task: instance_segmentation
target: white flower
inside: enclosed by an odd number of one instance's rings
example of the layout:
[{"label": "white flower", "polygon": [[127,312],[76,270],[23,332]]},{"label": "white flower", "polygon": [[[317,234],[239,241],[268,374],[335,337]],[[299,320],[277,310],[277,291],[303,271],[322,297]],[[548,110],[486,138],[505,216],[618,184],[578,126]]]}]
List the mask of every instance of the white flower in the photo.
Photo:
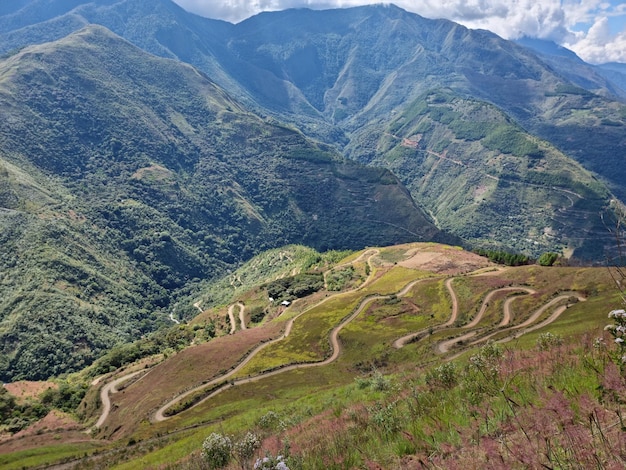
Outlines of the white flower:
[{"label": "white flower", "polygon": [[615,330],[616,326],[612,324],[611,324],[604,326],[604,331],[611,331]]},{"label": "white flower", "polygon": [[608,316],[610,318],[626,318],[626,311],[623,309],[618,309],[610,312]]},{"label": "white flower", "polygon": [[621,344],[624,343],[624,339],[622,338],[616,338],[615,341],[615,343]]}]

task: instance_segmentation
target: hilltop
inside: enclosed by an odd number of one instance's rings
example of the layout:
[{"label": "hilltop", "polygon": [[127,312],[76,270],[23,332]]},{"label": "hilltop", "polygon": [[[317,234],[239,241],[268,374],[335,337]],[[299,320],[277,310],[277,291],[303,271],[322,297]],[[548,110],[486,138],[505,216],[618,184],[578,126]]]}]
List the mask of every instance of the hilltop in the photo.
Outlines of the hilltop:
[{"label": "hilltop", "polygon": [[[595,388],[600,382],[618,395],[624,392],[617,384],[608,385],[611,368],[609,341],[593,346],[603,334],[607,311],[620,302],[609,271],[603,268],[542,267],[538,266],[502,267],[458,248],[433,244],[414,244],[364,250],[337,262],[319,258],[303,272],[313,253],[288,247],[252,260],[237,272],[239,278],[281,259],[282,268],[219,305],[207,309],[187,326],[175,327],[196,337],[191,346],[125,366],[93,381],[80,409],[86,427],[98,422],[89,442],[71,437],[74,431],[50,430],[49,435],[67,436],[68,446],[25,450],[48,434],[24,438],[1,446],[2,451],[24,449],[9,456],[16,468],[35,458],[41,463],[75,455],[80,466],[83,452],[100,449],[81,463],[93,464],[104,458],[110,467],[172,465],[193,468],[188,457],[197,458],[202,442],[212,431],[240,436],[250,429],[264,438],[262,447],[274,453],[289,441],[293,468],[319,468],[350,459],[351,466],[374,462],[384,468],[419,468],[419,459],[449,463],[485,458],[486,440],[498,429],[507,445],[516,445],[518,435],[536,425],[514,421],[536,407],[548,407],[557,400],[564,409],[577,406],[593,407]],[[322,274],[325,285],[340,274],[347,281],[337,291],[321,286],[285,307],[268,299],[269,279],[284,280],[305,272]],[[201,340],[209,323],[227,324],[232,305],[241,305],[241,320],[236,318],[235,329],[209,341]],[[586,439],[585,451],[600,453],[615,463],[623,459],[610,442],[602,444]],[[558,432],[550,434],[551,444],[570,453],[572,449]],[[98,410],[100,387],[113,403],[110,413]],[[610,417],[598,414],[597,426],[613,437]],[[499,455],[512,465],[519,457],[513,449]],[[555,454],[529,453],[544,462],[554,462]],[[487,409],[488,427],[477,426],[483,415],[471,410]],[[585,416],[573,418],[572,426],[582,426],[585,433]],[[252,314],[261,305],[265,317],[252,321]],[[481,439],[473,444],[463,441],[469,432]],[[124,391],[112,394],[104,384],[115,384]],[[458,407],[453,417],[446,410],[446,406]],[[618,402],[610,401],[604,406],[620,409]],[[427,422],[441,423],[437,428],[423,427]],[[509,399],[515,401],[513,412],[506,405]]]},{"label": "hilltop", "polygon": [[[255,112],[289,124],[347,157],[365,164],[389,168],[409,188],[412,196],[439,226],[482,247],[518,251],[537,257],[544,251],[559,251],[585,263],[603,261],[615,247],[606,234],[615,225],[611,200],[623,201],[626,167],[623,162],[626,93],[617,72],[610,78],[603,71],[563,52],[554,60],[554,51],[543,44],[506,41],[486,31],[473,31],[449,21],[426,19],[391,5],[317,11],[298,9],[263,13],[236,24],[196,17],[169,1],[125,0],[69,3],[56,0],[42,8],[37,0],[0,15],[0,39],[7,54],[27,45],[59,39],[89,23],[102,25],[150,53],[191,64]],[[430,103],[431,98],[444,96],[442,104]],[[414,112],[428,104],[429,109],[422,109],[419,123]],[[438,158],[447,150],[451,159]],[[405,138],[413,147],[402,146]]]}]

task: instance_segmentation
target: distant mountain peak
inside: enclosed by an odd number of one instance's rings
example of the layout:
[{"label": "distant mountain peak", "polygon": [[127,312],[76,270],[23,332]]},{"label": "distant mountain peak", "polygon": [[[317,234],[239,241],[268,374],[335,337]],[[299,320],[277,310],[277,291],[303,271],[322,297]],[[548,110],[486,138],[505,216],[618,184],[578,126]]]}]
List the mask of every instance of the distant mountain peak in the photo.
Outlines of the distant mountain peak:
[{"label": "distant mountain peak", "polygon": [[584,62],[576,53],[560,45],[553,41],[544,39],[534,38],[525,36],[514,41],[525,47],[529,48],[546,55],[562,57],[578,61],[582,63]]}]

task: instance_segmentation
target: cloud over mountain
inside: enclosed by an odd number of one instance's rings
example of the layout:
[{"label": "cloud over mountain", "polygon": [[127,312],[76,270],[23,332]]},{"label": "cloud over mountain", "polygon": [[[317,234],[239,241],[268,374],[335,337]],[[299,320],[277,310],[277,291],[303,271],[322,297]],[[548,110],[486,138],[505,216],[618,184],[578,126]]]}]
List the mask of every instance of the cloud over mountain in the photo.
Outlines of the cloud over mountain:
[{"label": "cloud over mountain", "polygon": [[[395,4],[407,10],[429,18],[446,18],[472,28],[487,29],[507,39],[513,39],[526,36],[552,40],[575,51],[586,61],[597,63],[613,61],[626,62],[626,5],[617,0],[602,2],[598,0],[546,0],[539,2],[532,0],[426,0],[417,3],[412,0],[396,0]],[[309,8],[316,9],[348,7],[381,2],[362,0],[328,0],[324,1],[308,0],[229,0],[225,1],[209,0],[174,0],[187,10],[203,16],[237,22],[262,11],[280,10],[290,8]]]}]

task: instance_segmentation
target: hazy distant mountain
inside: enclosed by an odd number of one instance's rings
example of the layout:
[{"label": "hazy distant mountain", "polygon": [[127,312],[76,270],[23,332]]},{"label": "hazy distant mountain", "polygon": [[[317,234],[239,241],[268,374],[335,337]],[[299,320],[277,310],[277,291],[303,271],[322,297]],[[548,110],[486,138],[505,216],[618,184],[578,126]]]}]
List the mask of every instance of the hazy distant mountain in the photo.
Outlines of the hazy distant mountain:
[{"label": "hazy distant mountain", "polygon": [[[0,185],[1,263],[4,279],[0,286],[1,379],[40,378],[80,367],[119,340],[135,337],[165,320],[174,300],[196,282],[217,276],[263,249],[299,242],[320,249],[344,249],[417,240],[457,240],[443,235],[430,223],[392,173],[346,161],[330,148],[310,141],[296,130],[261,119],[241,107],[213,83],[190,66],[148,55],[100,26],[90,26],[59,41],[26,48],[0,62]],[[32,368],[32,358],[46,356]]]},{"label": "hazy distant mountain", "polygon": [[[605,72],[611,69],[610,65],[602,66],[596,66],[588,64],[581,59],[573,52],[551,41],[525,37],[516,41],[517,43],[535,51],[553,68],[573,83],[590,91],[601,94],[609,92],[611,94],[622,98],[626,98],[626,87],[624,87],[623,79],[614,80],[619,76],[612,77]],[[617,71],[620,69],[612,69]]]}]

